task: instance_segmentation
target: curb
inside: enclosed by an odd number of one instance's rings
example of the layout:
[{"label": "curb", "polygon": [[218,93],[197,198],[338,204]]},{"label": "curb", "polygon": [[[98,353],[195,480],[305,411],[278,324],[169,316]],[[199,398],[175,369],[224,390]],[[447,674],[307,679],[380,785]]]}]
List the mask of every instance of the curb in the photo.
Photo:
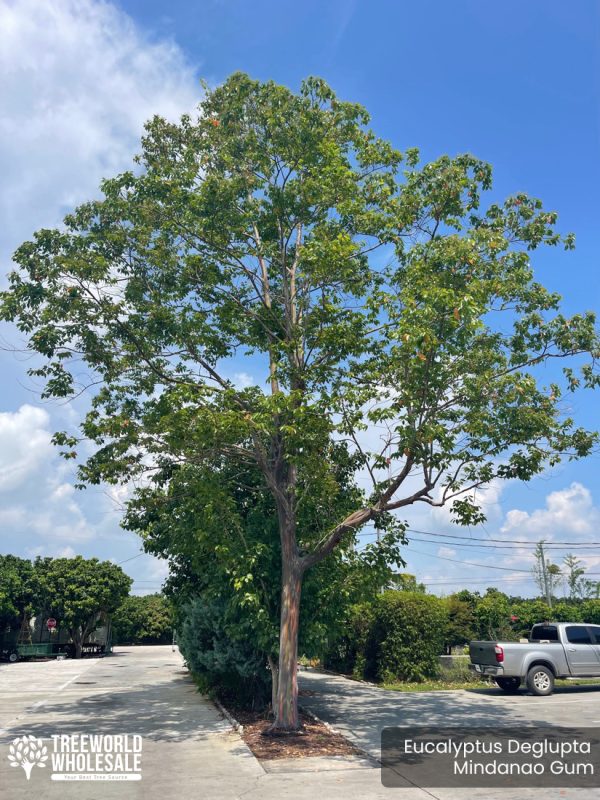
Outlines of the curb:
[{"label": "curb", "polygon": [[243,733],[243,725],[223,706],[219,700],[215,696],[212,700],[219,710],[231,725],[233,729],[237,731],[241,736]]}]

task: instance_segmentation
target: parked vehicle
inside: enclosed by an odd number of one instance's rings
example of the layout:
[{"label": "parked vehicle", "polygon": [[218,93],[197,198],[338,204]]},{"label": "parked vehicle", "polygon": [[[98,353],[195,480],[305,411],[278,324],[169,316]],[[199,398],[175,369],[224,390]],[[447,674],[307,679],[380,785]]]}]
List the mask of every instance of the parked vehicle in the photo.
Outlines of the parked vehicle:
[{"label": "parked vehicle", "polygon": [[541,623],[533,626],[528,642],[482,641],[473,641],[469,644],[471,665],[479,674],[493,677],[500,688],[509,693],[516,692],[523,681],[534,695],[551,695],[557,678],[600,677],[600,626],[583,623]]}]

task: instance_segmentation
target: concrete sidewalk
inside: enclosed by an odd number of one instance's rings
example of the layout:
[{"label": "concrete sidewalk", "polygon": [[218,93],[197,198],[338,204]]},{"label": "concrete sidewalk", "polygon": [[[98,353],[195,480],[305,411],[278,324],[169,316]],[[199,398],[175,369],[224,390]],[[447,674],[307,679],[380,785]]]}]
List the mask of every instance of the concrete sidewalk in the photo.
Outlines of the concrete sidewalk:
[{"label": "concrete sidewalk", "polygon": [[[23,800],[38,797],[50,800],[113,800],[162,800],[170,796],[183,800],[203,798],[218,800],[286,798],[314,800],[315,795],[346,800],[400,797],[404,800],[426,800],[432,796],[413,787],[391,791],[381,786],[379,769],[364,761],[346,765],[337,760],[307,761],[271,766],[267,773],[212,703],[198,693],[182,663],[181,656],[169,647],[119,648],[113,656],[98,660],[6,664],[0,666],[0,700],[2,732],[0,736],[0,800]],[[22,768],[10,768],[7,756],[11,740],[26,733],[48,741],[53,734],[140,734],[143,742],[141,782],[57,782],[50,779],[51,768],[33,768],[29,782]]]}]

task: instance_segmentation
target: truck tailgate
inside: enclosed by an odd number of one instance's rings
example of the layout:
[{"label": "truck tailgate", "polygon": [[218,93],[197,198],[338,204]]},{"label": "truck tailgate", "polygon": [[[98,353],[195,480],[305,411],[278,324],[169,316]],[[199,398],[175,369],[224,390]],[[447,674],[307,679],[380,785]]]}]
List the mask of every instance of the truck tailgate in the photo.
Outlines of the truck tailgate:
[{"label": "truck tailgate", "polygon": [[497,643],[490,641],[472,641],[469,648],[470,652],[470,659],[473,664],[492,665],[496,666],[498,663],[495,648]]}]

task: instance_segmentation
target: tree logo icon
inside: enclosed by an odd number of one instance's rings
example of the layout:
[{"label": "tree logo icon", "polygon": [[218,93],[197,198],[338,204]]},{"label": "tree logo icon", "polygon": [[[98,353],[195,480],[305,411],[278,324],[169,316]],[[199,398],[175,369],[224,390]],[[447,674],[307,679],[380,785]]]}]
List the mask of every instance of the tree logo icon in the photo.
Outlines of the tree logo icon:
[{"label": "tree logo icon", "polygon": [[16,767],[20,766],[24,769],[27,779],[30,779],[32,769],[34,766],[45,767],[48,756],[47,749],[42,740],[32,735],[23,735],[25,736],[15,738],[9,748],[8,758],[10,762],[11,767]]}]

